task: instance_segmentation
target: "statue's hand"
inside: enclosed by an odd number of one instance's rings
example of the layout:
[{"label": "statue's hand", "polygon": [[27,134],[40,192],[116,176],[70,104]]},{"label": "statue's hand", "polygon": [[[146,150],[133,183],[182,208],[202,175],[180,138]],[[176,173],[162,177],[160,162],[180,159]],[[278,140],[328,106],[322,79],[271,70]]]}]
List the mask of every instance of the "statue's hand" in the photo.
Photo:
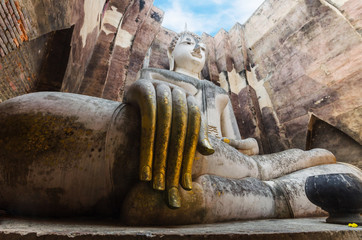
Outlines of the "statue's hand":
[{"label": "statue's hand", "polygon": [[141,132],[140,161],[140,180],[145,181],[153,181],[153,188],[157,190],[167,190],[169,206],[175,208],[180,207],[181,201],[178,189],[181,173],[181,185],[185,190],[192,190],[192,166],[196,149],[197,146],[199,152],[205,155],[212,154],[214,151],[208,140],[207,133],[207,124],[202,117],[198,106],[195,99],[192,95],[188,95],[183,89],[175,85],[161,81],[141,79],[135,82],[126,93],[125,102],[136,105],[140,108],[141,116],[141,124],[142,128]]},{"label": "statue's hand", "polygon": [[257,141],[253,138],[249,138],[241,140],[237,140],[226,138],[222,138],[222,140],[238,150],[242,153],[250,156],[259,154],[259,149]]}]

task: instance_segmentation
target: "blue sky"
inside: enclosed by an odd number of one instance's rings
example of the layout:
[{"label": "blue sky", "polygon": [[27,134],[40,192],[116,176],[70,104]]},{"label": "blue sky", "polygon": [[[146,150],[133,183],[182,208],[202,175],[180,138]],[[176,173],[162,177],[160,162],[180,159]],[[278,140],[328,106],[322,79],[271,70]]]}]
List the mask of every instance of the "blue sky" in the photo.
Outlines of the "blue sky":
[{"label": "blue sky", "polygon": [[154,5],[166,12],[165,14],[162,26],[174,31],[179,32],[184,29],[185,22],[187,22],[188,30],[192,31],[200,35],[205,32],[213,36],[223,27],[227,32],[237,21],[242,24],[246,22],[247,20],[260,5],[265,0],[154,0]]}]

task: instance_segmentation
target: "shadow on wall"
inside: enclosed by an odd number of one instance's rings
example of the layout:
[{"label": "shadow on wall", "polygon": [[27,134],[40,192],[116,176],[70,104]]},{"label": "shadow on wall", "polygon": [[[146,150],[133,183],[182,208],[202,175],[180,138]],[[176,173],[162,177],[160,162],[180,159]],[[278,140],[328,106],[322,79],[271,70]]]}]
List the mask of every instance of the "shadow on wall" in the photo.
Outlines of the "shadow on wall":
[{"label": "shadow on wall", "polygon": [[307,138],[306,147],[307,150],[315,148],[325,148],[332,152],[336,157],[338,162],[345,162],[356,166],[362,169],[362,161],[360,161],[362,154],[362,146],[357,142],[343,132],[324,121],[320,119],[314,115],[312,115],[309,122]]},{"label": "shadow on wall", "polygon": [[68,63],[69,56],[71,48],[71,45],[70,45],[74,27],[73,25],[71,28],[55,31],[49,34],[51,35],[46,45],[46,52],[43,59],[42,64],[39,75],[38,83],[36,87],[35,91],[60,91],[65,73]]}]

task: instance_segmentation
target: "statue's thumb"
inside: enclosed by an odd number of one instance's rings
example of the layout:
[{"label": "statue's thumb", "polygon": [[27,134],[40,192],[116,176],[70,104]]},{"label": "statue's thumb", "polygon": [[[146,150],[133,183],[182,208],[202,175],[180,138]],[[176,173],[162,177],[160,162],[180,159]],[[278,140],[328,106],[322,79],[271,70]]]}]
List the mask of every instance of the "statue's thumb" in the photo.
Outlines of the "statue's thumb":
[{"label": "statue's thumb", "polygon": [[200,130],[199,134],[198,139],[197,151],[201,153],[203,155],[210,155],[214,153],[215,151],[209,141],[208,136],[208,126],[206,121],[205,120],[205,116],[201,115],[201,121]]}]

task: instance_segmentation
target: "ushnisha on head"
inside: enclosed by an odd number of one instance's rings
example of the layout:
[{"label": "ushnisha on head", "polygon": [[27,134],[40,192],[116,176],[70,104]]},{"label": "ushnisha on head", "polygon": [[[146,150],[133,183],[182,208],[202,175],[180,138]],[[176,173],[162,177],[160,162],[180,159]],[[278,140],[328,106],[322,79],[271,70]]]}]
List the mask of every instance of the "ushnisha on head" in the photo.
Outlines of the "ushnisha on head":
[{"label": "ushnisha on head", "polygon": [[170,70],[194,77],[200,79],[200,73],[204,66],[205,62],[205,53],[206,49],[205,44],[201,42],[201,38],[194,33],[193,33],[186,30],[175,36],[170,45],[168,49],[168,54],[170,66]]}]

